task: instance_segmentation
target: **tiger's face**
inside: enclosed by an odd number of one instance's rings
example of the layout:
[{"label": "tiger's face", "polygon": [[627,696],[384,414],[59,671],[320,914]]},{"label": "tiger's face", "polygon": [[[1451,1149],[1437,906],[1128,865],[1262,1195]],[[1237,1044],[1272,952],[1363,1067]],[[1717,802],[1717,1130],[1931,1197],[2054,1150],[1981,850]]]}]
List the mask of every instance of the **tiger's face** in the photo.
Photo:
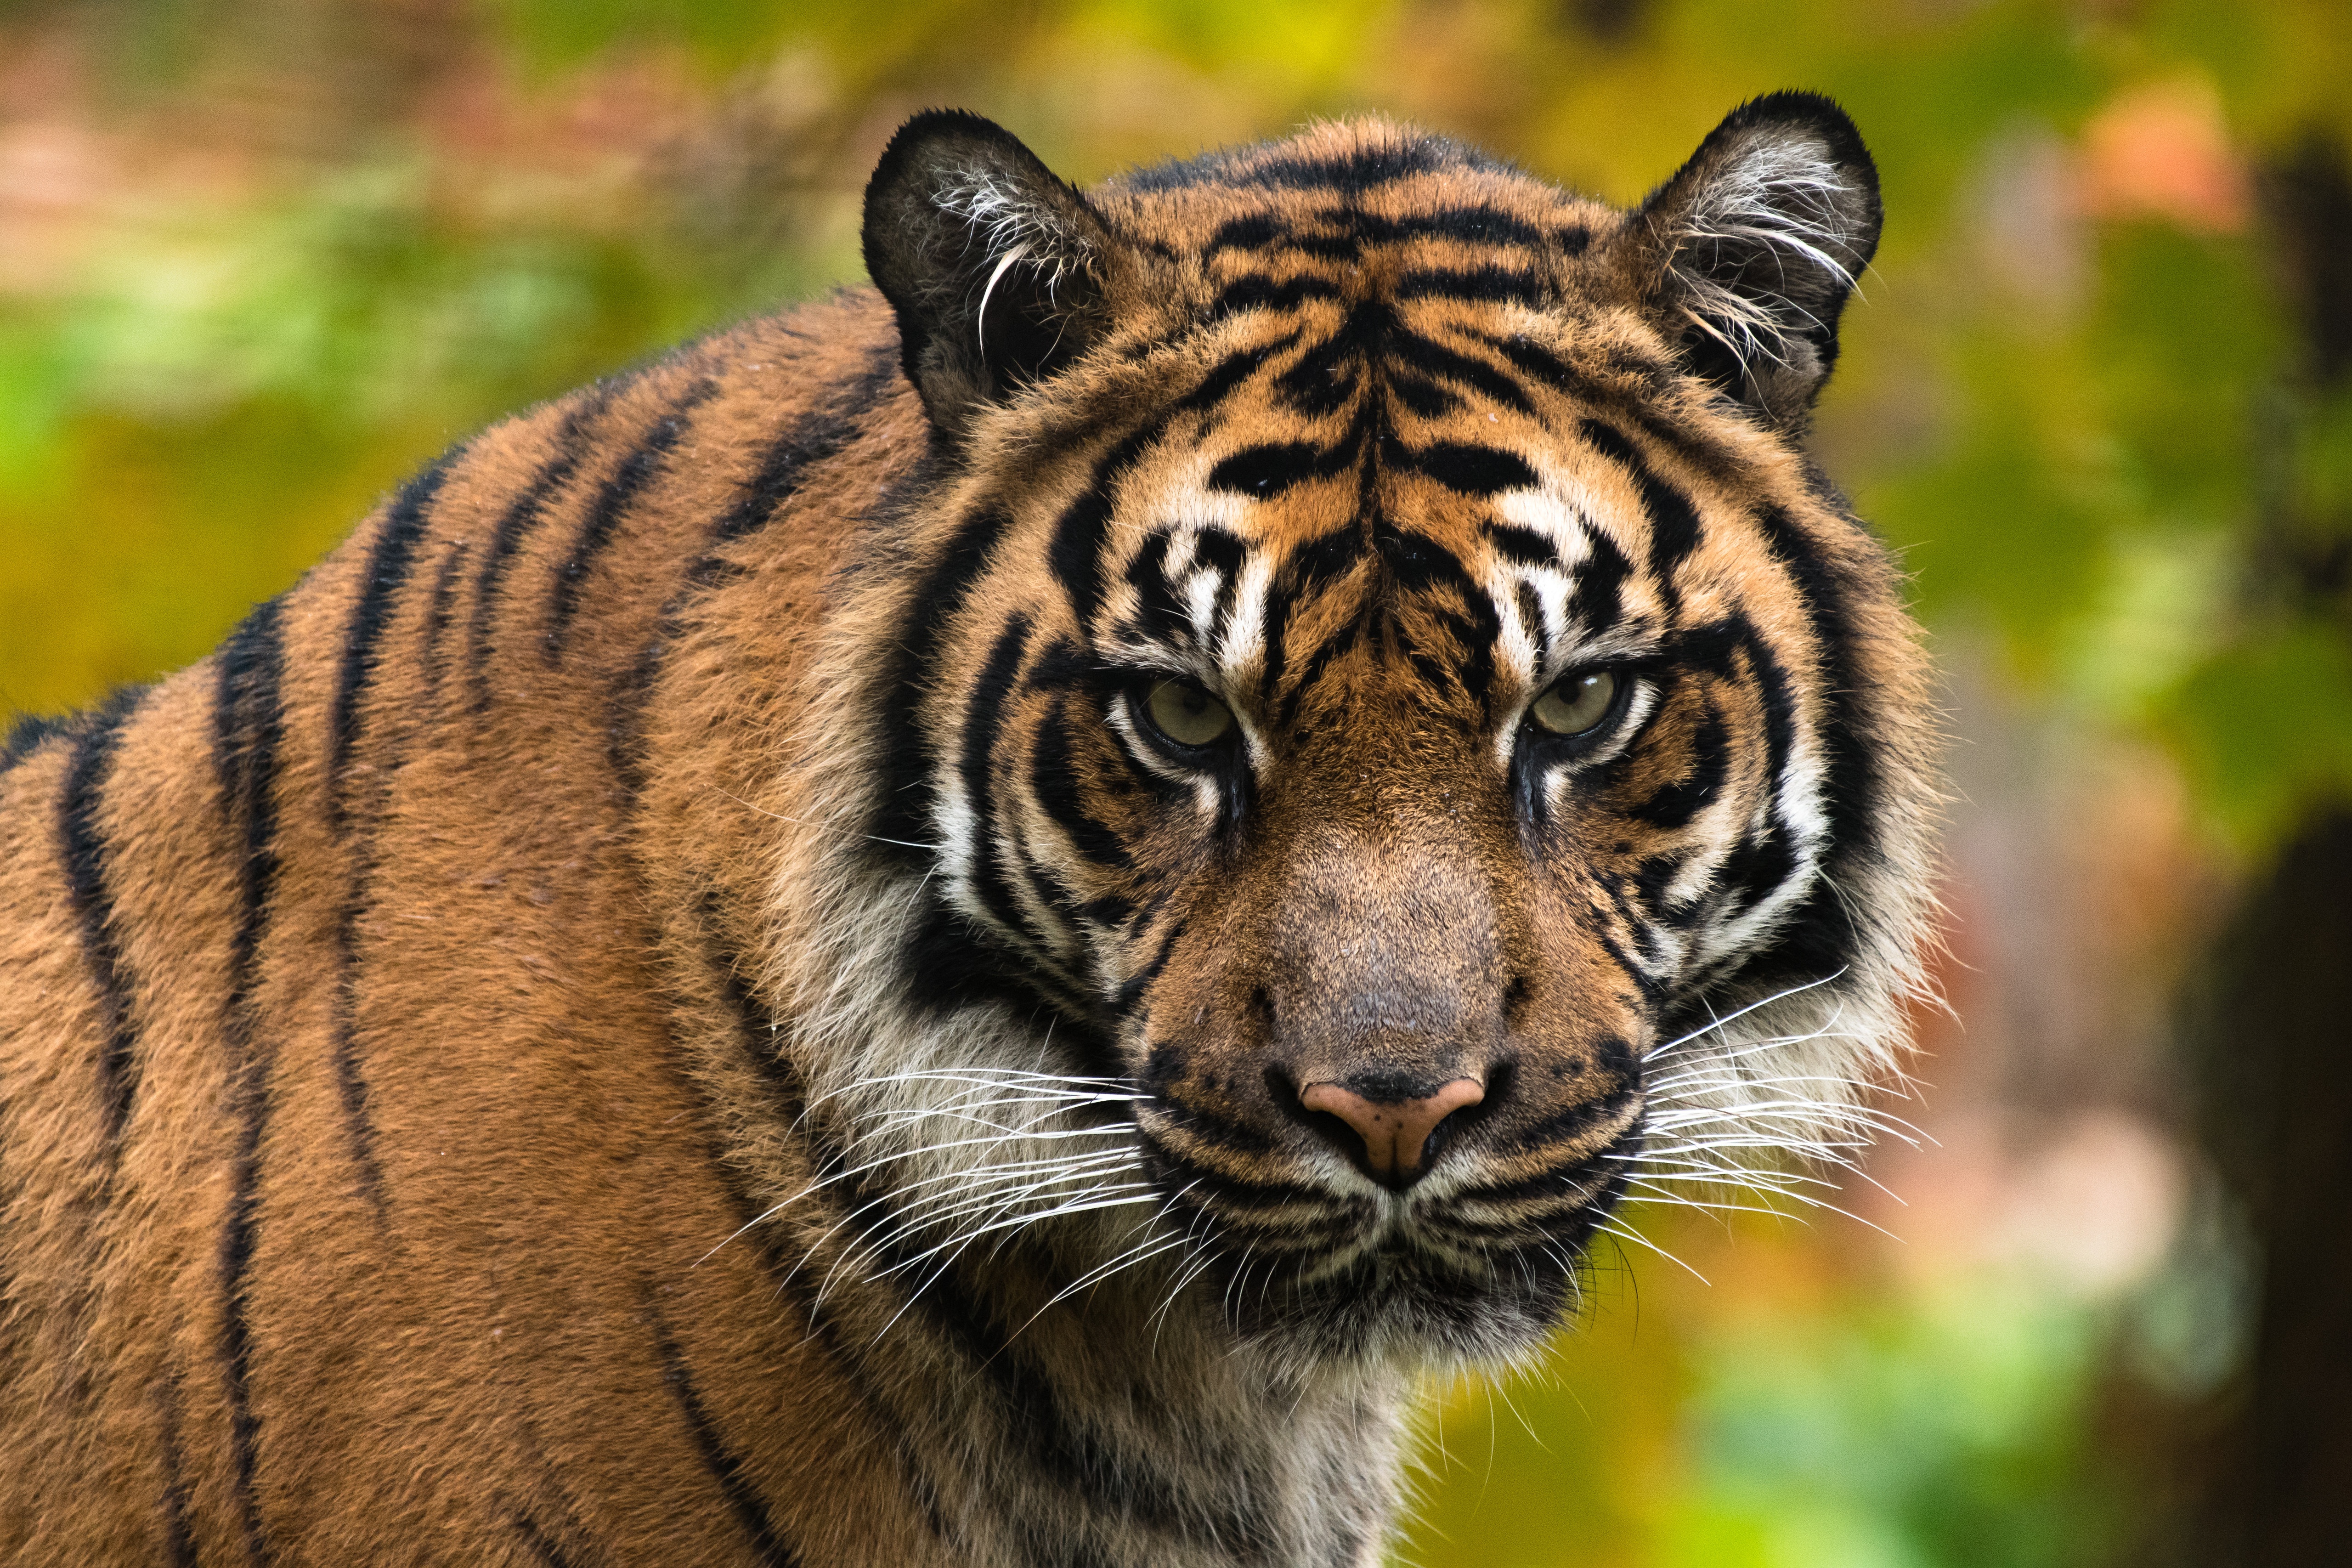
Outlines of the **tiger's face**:
[{"label": "tiger's face", "polygon": [[[1238,1329],[1328,1355],[1508,1354],[1545,1332],[1572,1293],[1580,1252],[1631,1184],[1657,1188],[1700,1144],[1661,1133],[1727,1105],[1835,1119],[1843,1089],[1761,1090],[1790,1072],[1710,1022],[1764,1001],[1821,1039],[1823,1000],[1885,1012],[1907,960],[1838,902],[1833,861],[1867,881],[1890,847],[1880,816],[1904,806],[1867,755],[1884,719],[1845,685],[1916,679],[1883,564],[1792,448],[1791,433],[1828,359],[1843,280],[1868,257],[1863,217],[1824,205],[1811,233],[1836,277],[1788,307],[1776,371],[1759,379],[1676,292],[1653,229],[1445,146],[1360,125],[1077,195],[1045,186],[1016,224],[1011,175],[988,176],[970,146],[935,161],[930,203],[1024,252],[989,273],[968,321],[917,321],[907,349],[951,468],[926,512],[936,560],[905,721],[923,741],[874,837],[928,848],[940,906],[917,966],[944,1006],[1001,993],[1045,1016],[1063,1070],[1126,1089],[1091,1113],[1130,1137],[1160,1225]],[[1818,126],[1801,200],[1842,172],[1874,235],[1874,194]],[[1738,147],[1703,153],[1658,199],[1698,204]]]}]

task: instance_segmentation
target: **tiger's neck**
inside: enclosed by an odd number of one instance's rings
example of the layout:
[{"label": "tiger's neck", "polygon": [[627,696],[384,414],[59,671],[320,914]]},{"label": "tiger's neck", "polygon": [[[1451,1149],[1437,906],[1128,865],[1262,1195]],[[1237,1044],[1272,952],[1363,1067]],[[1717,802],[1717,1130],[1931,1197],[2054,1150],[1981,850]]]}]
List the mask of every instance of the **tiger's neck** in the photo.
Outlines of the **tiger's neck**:
[{"label": "tiger's neck", "polygon": [[1300,1376],[1234,1344],[1211,1304],[1186,1298],[1164,1312],[1144,1289],[1115,1287],[1037,1311],[1028,1304],[1056,1283],[1002,1258],[925,1294],[876,1345],[917,1319],[897,1352],[913,1387],[929,1387],[923,1439],[952,1530],[975,1562],[1223,1564],[1236,1563],[1367,1564],[1378,1561],[1388,1534],[1401,1435],[1400,1399],[1384,1379]]}]

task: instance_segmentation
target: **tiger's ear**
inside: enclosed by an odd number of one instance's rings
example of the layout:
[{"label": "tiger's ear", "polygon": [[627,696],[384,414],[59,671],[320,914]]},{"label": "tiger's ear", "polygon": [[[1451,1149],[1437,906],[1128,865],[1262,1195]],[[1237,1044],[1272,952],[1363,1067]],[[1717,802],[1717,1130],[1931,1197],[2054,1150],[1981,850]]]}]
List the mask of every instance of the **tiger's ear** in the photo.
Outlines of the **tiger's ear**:
[{"label": "tiger's ear", "polygon": [[950,437],[959,435],[978,405],[1046,377],[1096,338],[1102,327],[1105,263],[1113,237],[1082,195],[1055,175],[1011,133],[984,118],[961,111],[932,110],[908,121],[888,143],[865,195],[862,241],[867,271],[897,313],[905,372],[919,391],[935,426]]},{"label": "tiger's ear", "polygon": [[1740,106],[1710,133],[1685,165],[1645,201],[1621,235],[1646,302],[1661,318],[1687,367],[1780,427],[1800,428],[1836,359],[1838,318],[1879,242],[1882,216],[1876,168],[1852,121],[1830,99],[1784,90]]}]

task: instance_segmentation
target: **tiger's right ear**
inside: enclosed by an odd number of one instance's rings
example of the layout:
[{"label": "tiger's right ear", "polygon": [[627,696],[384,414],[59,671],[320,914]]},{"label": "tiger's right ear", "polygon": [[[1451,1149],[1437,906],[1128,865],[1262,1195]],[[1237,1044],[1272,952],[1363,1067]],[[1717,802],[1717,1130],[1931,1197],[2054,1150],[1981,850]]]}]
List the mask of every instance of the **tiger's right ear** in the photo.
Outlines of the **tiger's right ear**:
[{"label": "tiger's right ear", "polygon": [[1048,376],[1098,336],[1104,317],[1104,267],[1114,240],[1083,195],[1054,174],[1012,134],[988,120],[960,110],[931,110],[908,121],[887,146],[865,195],[862,250],[869,274],[897,313],[905,372],[919,390],[937,430],[951,439],[959,437],[977,407]]}]

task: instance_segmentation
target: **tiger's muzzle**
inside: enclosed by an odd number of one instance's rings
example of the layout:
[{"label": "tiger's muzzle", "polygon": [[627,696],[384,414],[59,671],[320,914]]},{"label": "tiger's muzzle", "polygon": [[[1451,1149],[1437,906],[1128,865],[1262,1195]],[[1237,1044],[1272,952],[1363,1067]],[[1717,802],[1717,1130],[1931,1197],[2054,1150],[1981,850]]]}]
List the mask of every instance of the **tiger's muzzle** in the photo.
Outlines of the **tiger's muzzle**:
[{"label": "tiger's muzzle", "polygon": [[1492,846],[1385,819],[1370,833],[1331,823],[1302,835],[1208,919],[1190,921],[1151,995],[1139,1129],[1174,1217],[1205,1240],[1224,1287],[1227,1311],[1244,1331],[1301,1334],[1322,1353],[1402,1350],[1504,1354],[1548,1331],[1570,1296],[1580,1248],[1615,1202],[1641,1120],[1638,993],[1562,910],[1530,907],[1526,879],[1490,874],[1483,861]]}]

